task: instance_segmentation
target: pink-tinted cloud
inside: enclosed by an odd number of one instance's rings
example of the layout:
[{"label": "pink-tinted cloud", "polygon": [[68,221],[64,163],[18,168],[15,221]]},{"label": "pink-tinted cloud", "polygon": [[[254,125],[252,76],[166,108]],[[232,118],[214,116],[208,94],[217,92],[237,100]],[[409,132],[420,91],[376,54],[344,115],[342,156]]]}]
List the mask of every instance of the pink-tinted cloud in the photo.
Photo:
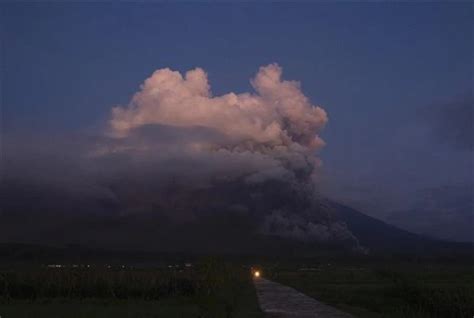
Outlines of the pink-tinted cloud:
[{"label": "pink-tinted cloud", "polygon": [[240,94],[230,93],[220,96],[212,96],[206,73],[200,67],[187,72],[184,77],[180,73],[166,68],[155,71],[143,84],[140,91],[136,93],[128,107],[114,107],[110,121],[111,131],[115,136],[127,136],[132,129],[149,124],[161,124],[184,127],[199,126],[211,128],[238,140],[248,140],[262,145],[275,146],[281,145],[289,146],[295,143],[313,149],[318,149],[324,144],[317,135],[327,121],[327,114],[322,108],[312,105],[308,99],[301,91],[298,82],[281,80],[282,69],[275,63],[261,68],[251,82],[257,94],[246,93]]},{"label": "pink-tinted cloud", "polygon": [[[282,68],[276,64],[261,67],[251,83],[256,93],[230,93],[220,96],[212,96],[206,72],[199,68],[189,71],[183,76],[178,72],[166,68],[155,71],[143,84],[140,91],[136,93],[128,106],[113,108],[108,133],[119,139],[127,139],[143,127],[155,125],[173,127],[187,131],[198,127],[214,131],[222,137],[218,140],[211,138],[184,138],[173,144],[173,148],[180,151],[175,156],[188,158],[208,156],[207,162],[219,162],[218,167],[227,167],[222,162],[223,157],[232,169],[237,167],[248,175],[251,182],[257,182],[272,178],[286,178],[296,170],[312,171],[319,163],[314,153],[323,147],[324,143],[318,134],[327,122],[327,114],[322,108],[311,104],[310,100],[302,93],[299,82],[282,80]],[[169,150],[170,143],[153,145],[147,144],[146,149],[161,147],[162,152]],[[143,142],[134,145],[144,150]],[[134,142],[126,148],[133,149]]]}]

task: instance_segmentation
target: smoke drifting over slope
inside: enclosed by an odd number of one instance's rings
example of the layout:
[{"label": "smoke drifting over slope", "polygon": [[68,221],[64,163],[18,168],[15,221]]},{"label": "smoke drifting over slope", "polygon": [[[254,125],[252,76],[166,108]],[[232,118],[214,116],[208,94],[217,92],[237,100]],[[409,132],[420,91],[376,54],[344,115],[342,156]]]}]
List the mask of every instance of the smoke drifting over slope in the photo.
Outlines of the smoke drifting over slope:
[{"label": "smoke drifting over slope", "polygon": [[[219,237],[227,236],[230,230],[240,224],[240,232],[235,237],[255,233],[272,235],[304,241],[341,242],[346,245],[357,246],[357,240],[317,194],[313,182],[320,164],[316,154],[325,144],[318,135],[328,119],[324,109],[313,105],[302,92],[298,82],[281,80],[282,70],[278,65],[272,64],[261,68],[251,82],[257,93],[229,94],[213,97],[204,71],[198,68],[187,72],[184,77],[180,73],[165,69],[158,70],[145,81],[128,106],[113,108],[106,133],[101,136],[77,141],[74,147],[43,144],[34,148],[25,143],[14,141],[7,143],[5,178],[2,187],[11,194],[5,214],[9,220],[15,220],[15,211],[23,210],[17,203],[25,200],[25,184],[33,184],[39,197],[38,210],[48,210],[48,214],[60,215],[77,229],[69,232],[104,241],[120,237],[129,232],[127,244],[134,239],[151,242],[170,240],[174,230],[150,228],[150,217],[162,226],[175,229],[186,223],[190,242],[195,242],[200,235],[216,233]],[[102,223],[130,220],[119,226],[100,228],[100,234],[90,232],[90,219],[84,220],[84,215],[99,215]],[[55,231],[39,225],[37,235],[46,237]],[[57,229],[62,226],[55,216],[55,221],[45,222]],[[59,164],[64,158],[68,158],[68,164]],[[88,228],[79,230],[84,221]]]}]

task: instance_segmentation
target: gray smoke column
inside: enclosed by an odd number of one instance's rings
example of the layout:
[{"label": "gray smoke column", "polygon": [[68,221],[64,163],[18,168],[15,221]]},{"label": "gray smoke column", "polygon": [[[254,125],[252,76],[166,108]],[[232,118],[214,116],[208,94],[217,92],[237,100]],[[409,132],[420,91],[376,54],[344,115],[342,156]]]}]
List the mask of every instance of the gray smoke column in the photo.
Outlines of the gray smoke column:
[{"label": "gray smoke column", "polygon": [[[147,196],[159,206],[165,206],[167,211],[204,211],[215,210],[232,212],[235,206],[258,222],[261,233],[308,241],[357,241],[347,228],[332,213],[328,207],[322,207],[314,187],[314,180],[320,161],[315,155],[325,145],[319,134],[328,120],[326,112],[320,107],[312,104],[302,92],[299,82],[282,80],[282,69],[275,63],[260,68],[251,83],[256,93],[230,93],[220,96],[212,96],[206,73],[199,67],[184,74],[166,69],[157,70],[145,81],[128,106],[113,108],[108,134],[114,142],[98,148],[94,155],[100,158],[120,154],[128,156],[127,167],[132,162],[139,162],[138,171],[148,165],[146,178],[155,178],[149,184],[167,184],[165,188],[169,189],[169,179],[173,182],[174,191],[168,191],[167,197],[157,199],[156,188]],[[175,199],[172,208],[168,202],[173,196],[186,197],[186,200]],[[195,190],[200,187],[206,188],[205,194]],[[193,205],[187,202],[200,202]]]},{"label": "gray smoke column", "polygon": [[[212,162],[217,171],[207,171],[211,173],[225,174],[228,166],[229,177],[234,177],[237,173],[246,174],[248,182],[258,182],[273,178],[293,178],[299,171],[312,172],[320,163],[314,154],[325,145],[318,134],[327,122],[326,112],[320,107],[312,105],[309,100],[302,92],[298,82],[281,80],[282,70],[276,63],[261,68],[251,81],[256,93],[230,93],[220,96],[212,96],[206,73],[199,68],[189,71],[184,75],[166,68],[155,71],[142,85],[127,107],[115,107],[112,112],[108,134],[126,144],[125,148],[99,149],[97,153],[145,151],[167,153],[185,160],[195,161],[197,170],[202,163],[206,171]],[[167,140],[158,141],[150,137],[146,143],[142,140],[135,143],[131,142],[139,134],[143,134],[144,127],[149,133],[153,128],[173,130]],[[169,157],[159,159],[169,161]],[[176,133],[181,137],[177,141]]]}]

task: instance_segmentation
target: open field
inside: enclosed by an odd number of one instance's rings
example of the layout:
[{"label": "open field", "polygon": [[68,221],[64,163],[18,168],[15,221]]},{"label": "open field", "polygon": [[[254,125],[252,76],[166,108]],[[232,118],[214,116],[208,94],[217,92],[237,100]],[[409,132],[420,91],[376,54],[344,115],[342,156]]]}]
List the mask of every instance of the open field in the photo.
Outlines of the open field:
[{"label": "open field", "polygon": [[2,271],[0,275],[0,316],[5,317],[53,317],[180,317],[262,317],[258,307],[253,286],[247,269],[214,260],[206,260],[191,267],[133,269],[125,267],[110,268],[102,266],[71,268],[36,268]]},{"label": "open field", "polygon": [[456,264],[443,265],[408,263],[345,264],[317,263],[309,262],[303,266],[277,266],[268,270],[266,275],[271,279],[278,282],[295,288],[310,296],[328,304],[349,312],[358,317],[376,318],[381,317],[428,318],[472,317],[474,313],[474,273],[471,264],[460,265]]},{"label": "open field", "polygon": [[[228,261],[207,258],[190,264],[141,268],[125,266],[90,265],[57,267],[38,266],[4,268],[0,270],[0,314],[2,318],[65,317],[79,318],[86,317],[240,317],[263,317],[258,305],[248,266],[251,262],[240,260]],[[471,261],[436,261],[364,260],[322,259],[292,260],[288,259],[260,261],[263,277],[292,287],[322,302],[362,318],[429,318],[472,317],[474,310],[474,274]]]}]

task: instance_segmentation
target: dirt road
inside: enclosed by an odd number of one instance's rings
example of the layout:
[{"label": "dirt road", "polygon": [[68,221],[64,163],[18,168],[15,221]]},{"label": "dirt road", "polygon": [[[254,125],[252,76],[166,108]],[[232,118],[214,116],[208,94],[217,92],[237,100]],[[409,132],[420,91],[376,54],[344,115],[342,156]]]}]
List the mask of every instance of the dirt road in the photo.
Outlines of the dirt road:
[{"label": "dirt road", "polygon": [[260,307],[268,318],[343,318],[355,318],[351,315],[326,305],[312,298],[305,295],[290,287],[261,278],[255,278],[254,282]]}]

